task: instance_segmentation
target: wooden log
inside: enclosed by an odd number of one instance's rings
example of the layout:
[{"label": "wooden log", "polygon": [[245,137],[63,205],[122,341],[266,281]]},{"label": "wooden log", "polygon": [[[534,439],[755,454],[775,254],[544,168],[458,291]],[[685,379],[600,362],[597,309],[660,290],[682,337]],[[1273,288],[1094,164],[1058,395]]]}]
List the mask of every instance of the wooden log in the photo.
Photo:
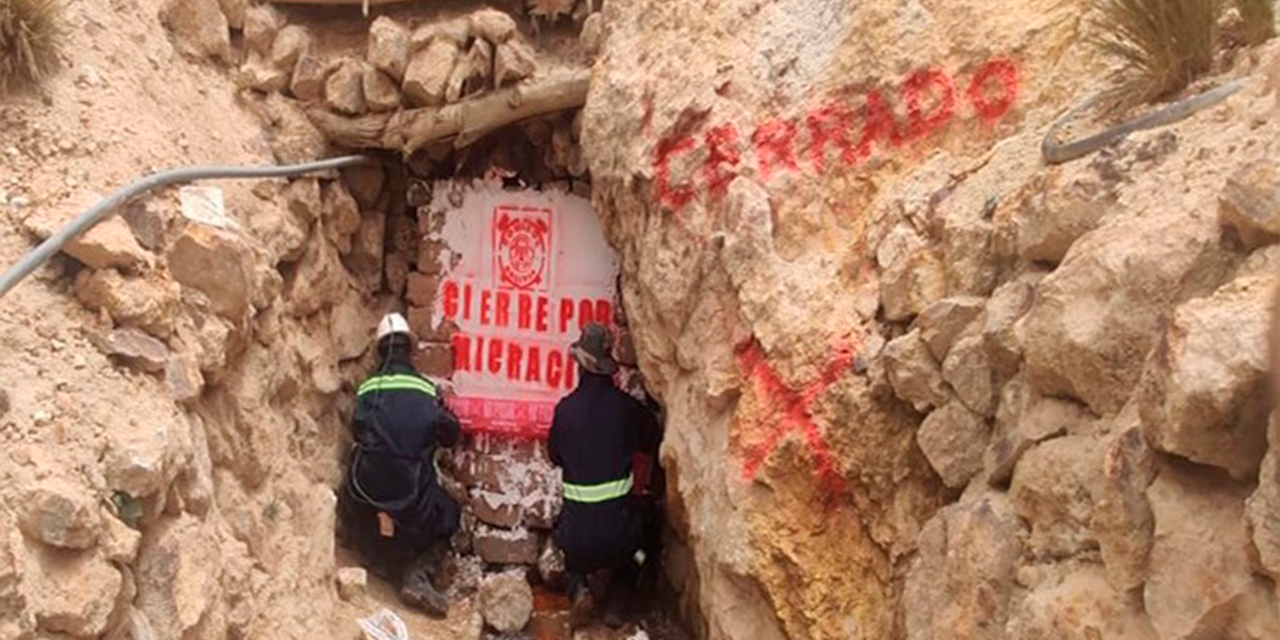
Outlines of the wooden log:
[{"label": "wooden log", "polygon": [[415,151],[435,142],[452,139],[456,148],[467,146],[491,131],[529,118],[584,106],[591,73],[588,69],[574,69],[555,72],[545,77],[444,106],[413,109],[391,114],[372,114],[353,118],[341,116],[318,107],[310,108],[307,113],[312,122],[332,141],[350,148],[380,148],[400,150],[406,157]]}]

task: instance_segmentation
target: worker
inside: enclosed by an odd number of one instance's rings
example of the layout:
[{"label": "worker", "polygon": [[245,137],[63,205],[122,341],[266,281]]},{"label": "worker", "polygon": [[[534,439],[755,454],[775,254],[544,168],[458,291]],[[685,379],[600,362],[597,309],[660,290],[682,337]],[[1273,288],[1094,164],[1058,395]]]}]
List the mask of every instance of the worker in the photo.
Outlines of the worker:
[{"label": "worker", "polygon": [[460,429],[457,419],[444,404],[439,387],[419,374],[409,360],[414,340],[405,317],[393,312],[382,319],[376,333],[380,369],[359,386],[352,424],[354,442],[349,468],[338,498],[345,534],[373,572],[398,585],[400,600],[436,616],[447,615],[448,600],[433,582],[432,573],[438,574],[449,540],[459,527],[459,507],[438,482],[434,457],[438,447],[452,447],[458,442]]},{"label": "worker", "polygon": [[610,582],[634,579],[646,558],[639,551],[646,527],[643,509],[633,491],[633,456],[638,451],[655,451],[659,432],[652,414],[639,402],[616,387],[611,377],[618,367],[612,356],[612,337],[604,325],[588,323],[570,351],[581,371],[577,388],[557,403],[548,441],[550,460],[563,470],[564,505],[552,532],[553,541],[563,551],[573,599],[573,618],[577,625],[590,615],[597,600],[606,599],[613,614],[619,599],[607,600]]}]

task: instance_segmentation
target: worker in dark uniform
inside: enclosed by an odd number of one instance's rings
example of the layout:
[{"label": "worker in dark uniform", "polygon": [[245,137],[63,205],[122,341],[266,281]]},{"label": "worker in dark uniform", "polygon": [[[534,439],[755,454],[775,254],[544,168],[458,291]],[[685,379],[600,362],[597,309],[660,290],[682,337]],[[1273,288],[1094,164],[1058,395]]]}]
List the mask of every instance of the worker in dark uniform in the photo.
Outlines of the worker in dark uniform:
[{"label": "worker in dark uniform", "polygon": [[[550,461],[563,469],[564,505],[552,535],[556,545],[563,551],[574,603],[574,617],[578,623],[589,613],[595,600],[606,597],[610,578],[626,580],[636,575],[645,558],[638,552],[646,530],[644,511],[633,492],[633,457],[636,452],[656,449],[659,432],[652,415],[644,406],[614,385],[611,376],[618,368],[612,357],[612,339],[607,327],[589,323],[570,351],[582,370],[577,388],[557,403],[549,438]],[[588,577],[599,578],[601,594],[593,595],[588,585]]]},{"label": "worker in dark uniform", "polygon": [[338,496],[345,537],[364,558],[371,571],[398,585],[401,600],[437,616],[447,614],[448,600],[433,584],[431,574],[439,570],[449,539],[459,527],[459,507],[438,483],[434,455],[438,447],[451,447],[458,441],[460,428],[457,419],[444,405],[438,387],[417,373],[410,361],[413,339],[407,321],[395,312],[384,317],[377,329],[377,347],[381,362],[380,370],[360,385],[352,423],[354,445],[347,475]]}]

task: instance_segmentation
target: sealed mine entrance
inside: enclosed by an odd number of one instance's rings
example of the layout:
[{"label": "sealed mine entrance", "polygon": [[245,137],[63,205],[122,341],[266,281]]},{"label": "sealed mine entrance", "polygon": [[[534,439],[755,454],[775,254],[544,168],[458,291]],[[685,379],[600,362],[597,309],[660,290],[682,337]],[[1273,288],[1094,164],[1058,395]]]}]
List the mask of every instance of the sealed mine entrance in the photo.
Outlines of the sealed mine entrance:
[{"label": "sealed mine entrance", "polygon": [[[661,427],[660,409],[645,390],[628,333],[616,258],[604,237],[590,199],[590,186],[577,145],[573,113],[564,113],[503,128],[461,149],[445,143],[416,153],[403,162],[389,157],[381,169],[353,169],[342,176],[357,201],[385,210],[383,228],[368,228],[369,215],[355,238],[382,233],[382,292],[378,312],[400,310],[416,337],[412,352],[413,367],[445,388],[449,406],[463,425],[461,441],[435,458],[441,484],[460,508],[459,529],[438,574],[437,585],[456,607],[477,607],[493,629],[480,594],[513,570],[529,579],[534,595],[530,631],[537,638],[571,638],[568,587],[563,558],[550,539],[562,502],[561,475],[548,456],[547,438],[556,402],[575,388],[582,375],[568,348],[588,322],[608,326],[614,339],[615,384],[638,401]],[[649,515],[634,585],[613,585],[626,603],[619,620],[600,607],[587,623],[624,622],[617,638],[627,638],[637,626],[660,638],[681,637],[659,604],[664,479],[655,454],[636,454],[632,494]],[[375,580],[374,592],[394,600],[390,585]],[[362,561],[347,548],[346,563]]]}]

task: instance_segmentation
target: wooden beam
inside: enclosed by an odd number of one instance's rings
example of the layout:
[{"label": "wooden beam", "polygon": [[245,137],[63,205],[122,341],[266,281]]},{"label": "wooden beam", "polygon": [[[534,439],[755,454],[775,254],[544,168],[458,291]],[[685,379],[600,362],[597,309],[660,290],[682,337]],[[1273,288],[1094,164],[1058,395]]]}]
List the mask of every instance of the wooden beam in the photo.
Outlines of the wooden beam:
[{"label": "wooden beam", "polygon": [[587,69],[559,70],[541,78],[444,106],[406,110],[392,114],[374,114],[356,117],[339,116],[320,107],[313,107],[306,112],[314,124],[333,141],[350,148],[382,148],[399,150],[406,156],[435,142],[453,139],[455,147],[460,148],[501,127],[527,119],[560,111],[582,107],[585,103],[591,72]]}]

